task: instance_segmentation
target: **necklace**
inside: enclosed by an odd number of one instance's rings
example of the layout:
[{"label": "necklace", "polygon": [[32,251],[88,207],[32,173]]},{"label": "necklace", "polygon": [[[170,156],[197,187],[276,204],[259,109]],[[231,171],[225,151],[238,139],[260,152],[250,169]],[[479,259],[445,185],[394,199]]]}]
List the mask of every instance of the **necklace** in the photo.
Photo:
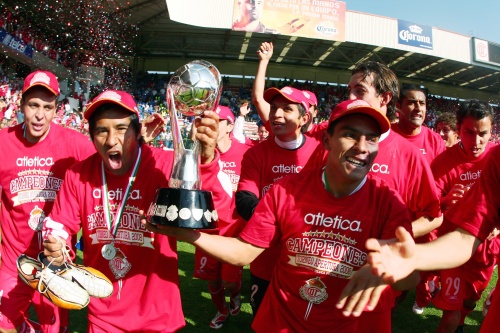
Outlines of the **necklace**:
[{"label": "necklace", "polygon": [[139,147],[138,155],[136,160],[123,197],[114,220],[112,218],[109,200],[107,182],[105,172],[104,161],[102,161],[101,168],[102,188],[103,208],[105,221],[113,240],[109,243],[102,246],[101,253],[106,260],[112,260],[116,256],[117,252],[114,242],[116,235],[123,213],[127,199],[136,177],[140,163],[141,157],[141,147]]}]

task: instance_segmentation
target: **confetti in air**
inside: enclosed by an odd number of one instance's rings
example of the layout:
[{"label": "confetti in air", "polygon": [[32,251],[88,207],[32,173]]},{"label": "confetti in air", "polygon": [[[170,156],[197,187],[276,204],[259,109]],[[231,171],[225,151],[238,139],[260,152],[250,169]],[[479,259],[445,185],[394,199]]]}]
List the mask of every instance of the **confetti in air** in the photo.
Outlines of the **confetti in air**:
[{"label": "confetti in air", "polygon": [[7,1],[3,3],[14,3],[10,6],[0,6],[1,11],[12,16],[12,23],[22,27],[21,36],[23,40],[31,42],[35,49],[58,61],[66,67],[76,72],[83,66],[93,66],[105,69],[105,77],[104,88],[124,89],[129,82],[130,71],[129,64],[134,52],[134,45],[138,32],[138,27],[131,22],[131,11],[120,7],[119,2],[112,0],[51,0],[47,1],[19,0],[17,1]]}]

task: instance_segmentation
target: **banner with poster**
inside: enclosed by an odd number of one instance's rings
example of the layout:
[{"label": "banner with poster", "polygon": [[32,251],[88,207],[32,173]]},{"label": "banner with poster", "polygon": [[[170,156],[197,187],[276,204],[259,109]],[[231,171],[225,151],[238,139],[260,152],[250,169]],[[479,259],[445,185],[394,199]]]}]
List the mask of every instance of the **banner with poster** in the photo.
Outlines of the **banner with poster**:
[{"label": "banner with poster", "polygon": [[234,0],[234,6],[232,30],[286,35],[328,40],[345,41],[345,24],[346,2],[330,0]]}]

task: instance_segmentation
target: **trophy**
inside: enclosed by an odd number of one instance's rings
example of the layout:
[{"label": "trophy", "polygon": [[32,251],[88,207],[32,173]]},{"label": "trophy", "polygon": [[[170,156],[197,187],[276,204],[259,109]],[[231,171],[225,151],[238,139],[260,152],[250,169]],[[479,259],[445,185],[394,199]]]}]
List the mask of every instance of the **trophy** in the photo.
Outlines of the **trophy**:
[{"label": "trophy", "polygon": [[177,112],[186,116],[201,116],[205,110],[216,110],[221,92],[221,77],[219,72],[213,64],[203,60],[195,60],[181,67],[172,76],[167,87],[167,101],[169,108],[170,119],[174,150],[174,160],[173,167],[169,182],[169,188],[161,188],[157,190],[155,198],[148,211],[147,218],[149,223],[176,227],[198,229],[212,229],[217,227],[218,216],[213,203],[212,192],[201,190],[200,165],[201,143],[196,140],[183,140],[178,120]]}]

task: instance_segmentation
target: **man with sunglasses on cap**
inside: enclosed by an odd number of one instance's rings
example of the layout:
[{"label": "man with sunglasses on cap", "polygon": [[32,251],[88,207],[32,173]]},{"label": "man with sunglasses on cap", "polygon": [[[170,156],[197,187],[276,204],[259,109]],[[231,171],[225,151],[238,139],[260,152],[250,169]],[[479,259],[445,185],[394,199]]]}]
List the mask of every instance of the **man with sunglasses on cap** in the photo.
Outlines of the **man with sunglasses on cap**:
[{"label": "man with sunglasses on cap", "polygon": [[20,109],[24,116],[24,123],[0,131],[0,154],[2,161],[0,168],[0,185],[3,190],[1,196],[2,246],[2,259],[0,271],[0,288],[3,292],[0,301],[0,328],[6,332],[17,332],[27,329],[28,307],[33,303],[42,331],[47,332],[59,332],[59,327],[67,326],[67,313],[61,317],[58,308],[19,279],[16,264],[17,258],[23,253],[34,258],[43,250],[41,232],[43,219],[49,214],[53,207],[56,195],[59,191],[67,169],[76,162],[90,156],[95,150],[88,138],[74,130],[64,128],[52,122],[57,110],[58,98],[60,94],[59,84],[55,75],[51,72],[39,70],[28,75],[24,81]]},{"label": "man with sunglasses on cap", "polygon": [[[313,169],[290,175],[275,182],[257,206],[252,217],[238,238],[209,235],[192,230],[146,225],[150,230],[170,235],[191,243],[221,260],[238,265],[245,265],[255,260],[267,247],[278,246],[278,262],[274,268],[271,283],[252,325],[255,332],[357,332],[359,318],[343,316],[342,307],[358,315],[370,300],[368,307],[372,308],[383,288],[380,278],[372,276],[366,261],[365,240],[375,233],[386,239],[392,237],[391,232],[401,225],[411,231],[410,219],[406,208],[400,197],[381,180],[368,172],[377,153],[379,135],[390,128],[389,120],[377,109],[362,100],[341,102],[333,111],[322,144],[328,152],[326,167]],[[361,298],[354,291],[347,301],[338,302],[344,287],[349,284],[349,290],[371,287]]]},{"label": "man with sunglasses on cap", "polygon": [[[92,298],[88,307],[89,332],[174,332],[185,326],[180,297],[176,244],[176,240],[162,235],[154,235],[140,224],[140,211],[148,209],[153,200],[157,188],[167,187],[173,164],[174,153],[142,144],[138,109],[131,95],[122,91],[108,90],[97,96],[87,108],[84,114],[89,123],[90,136],[97,152],[68,170],[53,210],[44,223],[45,236],[44,253],[49,259],[60,265],[64,260],[63,250],[71,241],[71,236],[77,234],[81,228],[85,264],[102,272],[112,281],[114,289],[109,298]],[[205,111],[204,117],[195,120],[197,127],[196,137],[202,143],[201,170],[204,189],[218,192],[218,154],[215,149],[218,132],[218,117],[214,111]]]}]

